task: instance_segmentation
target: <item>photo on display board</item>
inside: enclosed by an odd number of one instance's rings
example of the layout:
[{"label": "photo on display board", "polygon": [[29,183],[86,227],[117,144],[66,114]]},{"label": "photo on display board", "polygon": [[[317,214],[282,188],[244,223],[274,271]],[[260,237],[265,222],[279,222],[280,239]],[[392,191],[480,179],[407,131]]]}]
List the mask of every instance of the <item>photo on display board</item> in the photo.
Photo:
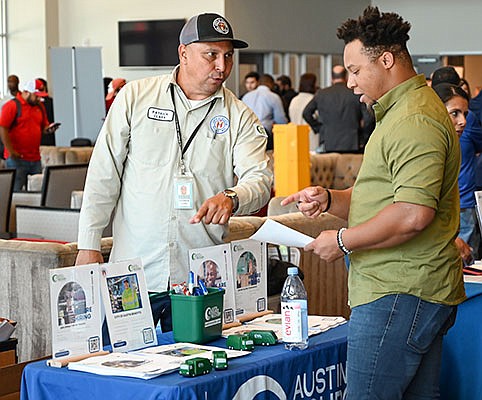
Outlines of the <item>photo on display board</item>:
[{"label": "photo on display board", "polygon": [[237,288],[257,285],[260,281],[260,276],[257,271],[257,261],[255,255],[250,251],[244,251],[240,256],[237,262],[236,269],[236,284]]},{"label": "photo on display board", "polygon": [[157,340],[143,267],[140,259],[135,259],[119,262],[106,263],[99,266],[101,295],[103,300],[110,340],[114,352],[129,351],[157,345]]},{"label": "photo on display board", "polygon": [[202,262],[197,273],[198,279],[203,279],[207,287],[224,287],[223,282],[219,266],[214,260],[210,259]]},{"label": "photo on display board", "polygon": [[56,358],[99,352],[102,348],[101,331],[101,301],[98,264],[80,266],[49,269],[50,281],[50,292],[52,340],[52,355]]},{"label": "photo on display board", "polygon": [[128,311],[142,308],[142,301],[139,290],[139,286],[136,274],[131,274],[127,275],[124,275],[106,278],[109,293],[111,309],[113,314],[125,311]]},{"label": "photo on display board", "polygon": [[57,317],[59,326],[72,324],[82,319],[85,319],[87,311],[85,291],[79,283],[71,281],[65,284],[60,291],[57,301],[57,310],[58,312]]}]

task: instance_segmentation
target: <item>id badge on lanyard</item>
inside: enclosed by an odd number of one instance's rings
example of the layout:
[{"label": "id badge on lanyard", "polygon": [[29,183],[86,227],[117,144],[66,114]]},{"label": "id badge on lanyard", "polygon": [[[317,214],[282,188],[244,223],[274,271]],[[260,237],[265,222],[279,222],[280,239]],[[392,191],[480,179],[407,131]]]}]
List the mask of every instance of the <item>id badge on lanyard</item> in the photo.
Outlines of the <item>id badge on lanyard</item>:
[{"label": "id badge on lanyard", "polygon": [[184,209],[186,210],[194,208],[194,178],[190,173],[186,172],[183,174],[179,174],[174,177],[174,209]]},{"label": "id badge on lanyard", "polygon": [[186,210],[194,208],[194,179],[192,174],[188,172],[184,160],[184,155],[208,115],[211,111],[215,104],[217,99],[215,98],[211,101],[210,105],[203,119],[199,123],[191,134],[185,146],[183,146],[178,116],[177,114],[174,96],[174,87],[171,83],[170,91],[174,110],[174,116],[176,132],[180,153],[180,171],[174,178],[174,209],[184,209]]}]

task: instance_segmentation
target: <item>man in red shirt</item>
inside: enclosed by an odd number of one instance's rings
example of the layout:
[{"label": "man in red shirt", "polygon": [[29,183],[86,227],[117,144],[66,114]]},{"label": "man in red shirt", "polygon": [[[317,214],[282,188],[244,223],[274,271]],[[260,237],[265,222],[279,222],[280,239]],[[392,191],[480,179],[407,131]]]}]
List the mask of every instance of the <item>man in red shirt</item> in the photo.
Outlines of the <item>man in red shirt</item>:
[{"label": "man in red shirt", "polygon": [[49,124],[44,106],[40,102],[39,97],[47,96],[48,94],[39,90],[41,82],[37,80],[31,80],[25,84],[22,91],[18,93],[15,98],[7,102],[2,108],[0,118],[0,137],[4,145],[4,156],[6,160],[6,167],[16,169],[16,177],[14,187],[14,191],[20,191],[27,184],[27,175],[32,174],[41,173],[40,143],[42,134],[52,133],[57,129]]}]

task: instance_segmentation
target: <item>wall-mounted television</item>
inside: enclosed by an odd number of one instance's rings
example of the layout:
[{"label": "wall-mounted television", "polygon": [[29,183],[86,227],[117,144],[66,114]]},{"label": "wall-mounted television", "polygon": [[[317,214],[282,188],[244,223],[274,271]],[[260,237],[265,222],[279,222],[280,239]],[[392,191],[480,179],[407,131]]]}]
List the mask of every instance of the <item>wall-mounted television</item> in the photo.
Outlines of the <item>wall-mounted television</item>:
[{"label": "wall-mounted television", "polygon": [[119,67],[150,67],[173,66],[179,63],[177,50],[179,43],[179,35],[181,30],[185,23],[185,19],[171,19],[167,20],[118,21],[119,63]]}]

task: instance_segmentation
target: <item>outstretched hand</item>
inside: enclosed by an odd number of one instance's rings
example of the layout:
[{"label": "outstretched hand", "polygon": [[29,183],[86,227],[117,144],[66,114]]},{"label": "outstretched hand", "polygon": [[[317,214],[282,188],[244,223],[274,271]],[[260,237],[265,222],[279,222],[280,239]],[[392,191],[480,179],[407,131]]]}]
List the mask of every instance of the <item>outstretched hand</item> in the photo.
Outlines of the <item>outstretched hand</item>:
[{"label": "outstretched hand", "polygon": [[228,223],[229,219],[232,214],[233,205],[233,201],[222,193],[220,193],[206,200],[201,206],[197,212],[188,222],[192,224],[200,223],[204,219],[204,224],[220,224],[222,225]]},{"label": "outstretched hand", "polygon": [[312,186],[304,189],[285,198],[280,204],[284,206],[293,202],[297,202],[296,206],[305,216],[309,217],[314,218],[318,216],[327,208],[328,196],[326,189],[319,186]]}]

